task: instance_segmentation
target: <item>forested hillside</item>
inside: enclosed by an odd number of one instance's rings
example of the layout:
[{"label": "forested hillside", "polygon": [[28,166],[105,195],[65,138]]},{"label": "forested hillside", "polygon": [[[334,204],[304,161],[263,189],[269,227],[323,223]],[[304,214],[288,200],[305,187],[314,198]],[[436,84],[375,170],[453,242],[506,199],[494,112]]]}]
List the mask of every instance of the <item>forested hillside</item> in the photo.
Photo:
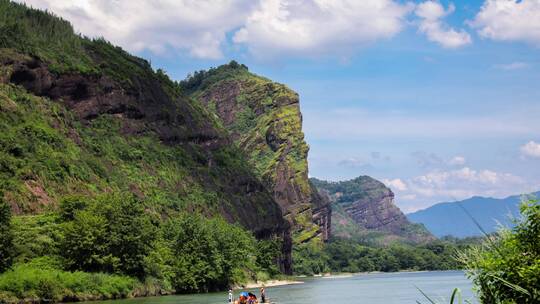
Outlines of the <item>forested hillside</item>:
[{"label": "forested hillside", "polygon": [[[261,181],[257,171],[244,157],[220,122],[203,106],[189,97],[178,83],[172,82],[162,70],[154,71],[146,60],[133,56],[101,39],[93,40],[76,35],[69,23],[50,14],[7,1],[0,0],[0,13],[0,186],[2,210],[12,214],[9,224],[5,221],[7,251],[1,253],[2,270],[12,267],[0,279],[3,299],[29,298],[65,300],[221,289],[237,281],[256,279],[258,272],[268,274],[291,271],[291,246],[290,227],[273,195]],[[98,276],[102,286],[92,285]],[[260,255],[252,248],[263,248]]]}]

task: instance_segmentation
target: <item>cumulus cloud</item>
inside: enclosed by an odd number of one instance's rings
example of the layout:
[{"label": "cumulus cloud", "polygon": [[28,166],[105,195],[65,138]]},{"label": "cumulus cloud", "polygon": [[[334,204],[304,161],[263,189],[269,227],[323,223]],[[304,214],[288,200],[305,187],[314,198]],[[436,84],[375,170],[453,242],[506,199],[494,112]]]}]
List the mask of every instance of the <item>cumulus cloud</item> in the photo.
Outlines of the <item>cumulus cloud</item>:
[{"label": "cumulus cloud", "polygon": [[410,212],[427,207],[435,203],[446,201],[462,200],[474,196],[504,197],[521,193],[526,193],[538,190],[539,185],[510,173],[500,172],[486,169],[478,170],[466,166],[451,170],[433,170],[421,175],[404,180],[400,179],[385,180],[386,185],[391,185],[397,180],[401,181],[407,187],[403,188],[395,187],[391,189],[396,190],[396,200],[405,212]]},{"label": "cumulus cloud", "polygon": [[406,23],[405,19],[415,6],[409,3],[402,4],[395,0],[251,0],[163,0],[159,1],[127,0],[64,1],[60,0],[18,0],[34,7],[49,10],[73,23],[76,30],[87,36],[96,37],[103,37],[131,51],[139,51],[148,50],[158,54],[164,54],[173,51],[185,53],[197,58],[217,59],[223,57],[223,50],[236,44],[245,46],[254,56],[265,57],[286,54],[310,55],[314,56],[331,54],[345,58],[362,46],[381,39],[389,38],[400,32]]},{"label": "cumulus cloud", "polygon": [[393,190],[402,191],[407,191],[408,189],[408,188],[405,182],[402,180],[398,178],[396,179],[383,179],[383,183],[387,186]]},{"label": "cumulus cloud", "polygon": [[462,47],[472,42],[471,36],[465,30],[456,30],[450,27],[442,21],[443,18],[451,14],[455,11],[455,6],[451,3],[447,9],[445,9],[442,4],[437,1],[426,1],[421,3],[416,7],[415,14],[421,19],[419,27],[420,32],[426,34],[428,40],[435,42],[446,48],[457,48]]},{"label": "cumulus cloud", "polygon": [[186,52],[193,57],[215,59],[223,57],[222,47],[226,39],[226,34],[243,25],[248,15],[254,9],[253,0],[200,0],[196,1],[186,0],[165,0],[159,1],[125,0],[66,1],[60,0],[27,0],[22,2],[37,8],[49,10],[73,23],[76,30],[88,36],[95,37],[103,37],[131,51],[140,51],[147,50],[160,54],[171,50],[177,52]]},{"label": "cumulus cloud", "polygon": [[308,54],[315,55],[338,54],[346,57],[352,49],[372,42],[377,40],[391,37],[400,32],[404,25],[405,16],[412,10],[412,5],[404,5],[392,0],[288,0],[267,0],[261,1],[258,8],[249,16],[245,25],[235,33],[233,40],[237,43],[245,44],[254,56],[274,56],[282,54]]},{"label": "cumulus cloud", "polygon": [[535,141],[529,141],[529,142],[523,145],[520,149],[523,156],[525,156],[535,158],[540,158],[540,143],[536,143]]},{"label": "cumulus cloud", "polygon": [[491,39],[501,41],[522,41],[540,47],[540,1],[536,0],[486,0],[471,24],[478,32],[480,36]]}]

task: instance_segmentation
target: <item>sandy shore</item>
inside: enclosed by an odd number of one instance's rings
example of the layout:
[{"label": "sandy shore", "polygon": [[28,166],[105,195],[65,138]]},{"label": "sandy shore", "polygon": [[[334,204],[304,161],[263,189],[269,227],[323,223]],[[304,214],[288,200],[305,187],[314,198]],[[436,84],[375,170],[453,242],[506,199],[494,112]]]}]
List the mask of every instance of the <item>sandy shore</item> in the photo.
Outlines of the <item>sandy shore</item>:
[{"label": "sandy shore", "polygon": [[252,282],[248,283],[238,286],[235,287],[235,289],[238,288],[238,289],[242,288],[246,289],[264,287],[271,287],[287,285],[299,284],[303,284],[305,282],[300,281],[284,280],[268,280],[270,281],[258,282]]}]

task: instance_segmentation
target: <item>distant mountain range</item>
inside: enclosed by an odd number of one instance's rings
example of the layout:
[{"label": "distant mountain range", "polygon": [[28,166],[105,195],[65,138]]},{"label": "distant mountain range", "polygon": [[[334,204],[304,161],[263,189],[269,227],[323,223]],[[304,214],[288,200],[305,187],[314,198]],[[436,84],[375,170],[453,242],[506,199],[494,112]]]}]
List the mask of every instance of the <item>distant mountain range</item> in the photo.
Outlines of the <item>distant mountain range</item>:
[{"label": "distant mountain range", "polygon": [[[519,204],[522,200],[522,195],[516,195],[501,199],[481,197],[473,197],[462,201],[439,203],[423,210],[408,214],[407,217],[411,222],[423,224],[428,230],[438,237],[449,235],[457,237],[465,237],[482,235],[482,233],[471,218],[466,212],[467,211],[480,225],[488,233],[495,232],[500,225],[511,227],[513,226],[512,219],[519,216]],[[530,194],[532,196],[540,197],[540,192]]]}]

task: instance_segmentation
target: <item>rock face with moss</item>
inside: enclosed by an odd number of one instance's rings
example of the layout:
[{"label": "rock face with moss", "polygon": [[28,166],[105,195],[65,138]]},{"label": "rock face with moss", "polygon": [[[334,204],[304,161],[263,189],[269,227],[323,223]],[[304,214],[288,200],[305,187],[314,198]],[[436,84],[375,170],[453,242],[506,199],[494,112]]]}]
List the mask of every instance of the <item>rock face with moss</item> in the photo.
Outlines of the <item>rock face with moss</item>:
[{"label": "rock face with moss", "polygon": [[335,226],[334,232],[341,237],[359,236],[363,234],[363,238],[378,238],[384,242],[399,239],[415,242],[421,242],[433,239],[432,235],[421,225],[411,223],[402,212],[394,203],[394,193],[382,183],[368,176],[361,176],[351,180],[339,182],[329,182],[311,178],[312,183],[321,191],[327,193],[335,204],[332,222]]},{"label": "rock face with moss", "polygon": [[[256,169],[232,143],[239,138],[232,138],[217,119],[202,106],[185,95],[178,84],[173,82],[161,71],[154,71],[146,60],[135,57],[103,40],[91,40],[75,35],[70,23],[45,13],[6,1],[0,0],[0,182],[0,192],[16,214],[28,214],[54,210],[62,198],[74,194],[92,197],[103,192],[131,192],[145,202],[147,211],[164,218],[179,211],[198,212],[208,216],[220,215],[232,223],[238,223],[250,230],[259,238],[279,238],[283,246],[280,264],[283,272],[290,273],[291,247],[290,227],[273,195],[259,179],[260,165]],[[288,146],[292,154],[305,155],[307,148],[304,144]],[[310,189],[308,184],[293,191],[299,196]],[[276,131],[276,143],[282,138]]]},{"label": "rock face with moss", "polygon": [[230,133],[236,144],[243,151],[251,165],[255,167],[258,176],[272,190],[274,198],[280,205],[287,219],[293,226],[295,241],[301,243],[316,237],[326,241],[330,232],[330,218],[331,210],[327,200],[320,196],[309,181],[307,159],[308,147],[304,139],[298,94],[283,85],[250,73],[246,66],[231,61],[230,64],[206,71],[197,72],[182,83],[182,87],[195,99],[201,102],[213,113]]}]

